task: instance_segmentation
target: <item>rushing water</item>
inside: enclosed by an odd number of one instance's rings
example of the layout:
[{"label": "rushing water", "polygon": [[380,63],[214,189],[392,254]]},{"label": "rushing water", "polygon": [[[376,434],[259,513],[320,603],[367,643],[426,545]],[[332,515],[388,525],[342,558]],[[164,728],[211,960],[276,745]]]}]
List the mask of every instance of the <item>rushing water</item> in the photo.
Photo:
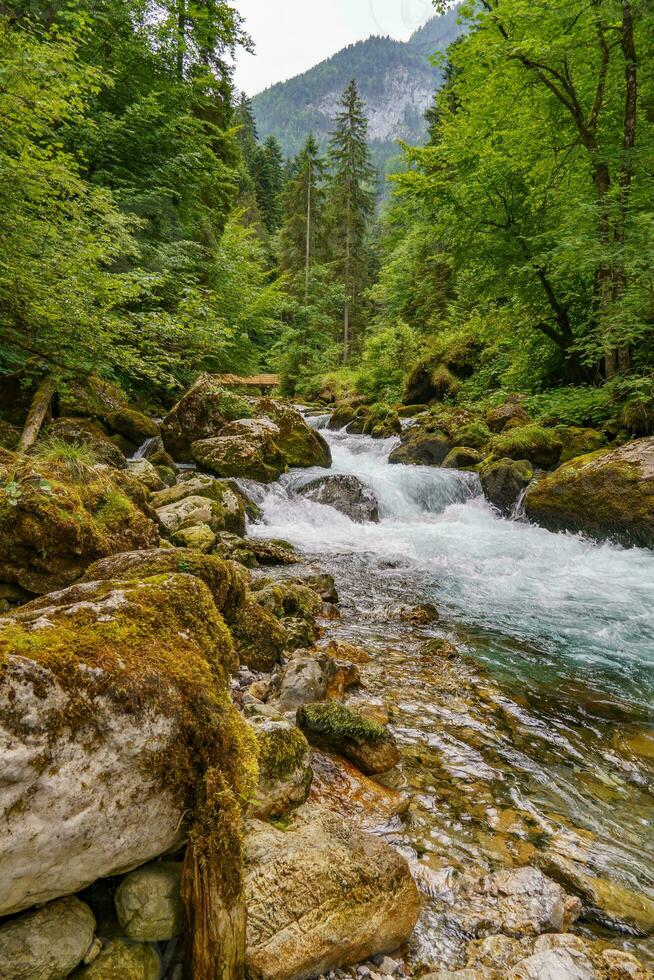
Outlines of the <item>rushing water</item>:
[{"label": "rushing water", "polygon": [[[250,533],[287,540],[336,576],[342,599],[342,619],[335,631],[378,652],[365,695],[387,705],[404,755],[396,780],[413,798],[407,826],[387,829],[398,845],[436,875],[471,863],[487,868],[523,861],[545,843],[623,886],[653,894],[654,882],[654,742],[652,719],[654,696],[654,552],[593,543],[580,536],[551,533],[522,521],[500,519],[482,497],[478,481],[473,474],[423,467],[390,466],[386,459],[395,442],[326,432],[333,452],[333,473],[355,474],[376,493],[380,506],[380,524],[356,524],[330,507],[296,496],[297,488],[325,470],[291,471],[277,485],[256,491],[265,517]],[[418,652],[420,643],[433,634],[453,638],[482,672],[461,680],[464,698],[443,690],[442,677]],[[401,625],[392,610],[424,601],[434,602],[442,613],[438,628],[418,630]],[[428,912],[418,933],[416,957],[423,956],[436,927]],[[652,956],[647,941],[635,941],[641,955]]]}]

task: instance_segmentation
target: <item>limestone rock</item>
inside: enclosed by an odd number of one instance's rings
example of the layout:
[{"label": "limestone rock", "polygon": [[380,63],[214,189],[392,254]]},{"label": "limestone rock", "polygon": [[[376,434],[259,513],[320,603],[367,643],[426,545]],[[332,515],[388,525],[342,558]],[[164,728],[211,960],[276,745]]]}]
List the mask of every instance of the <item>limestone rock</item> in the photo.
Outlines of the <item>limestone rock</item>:
[{"label": "limestone rock", "polygon": [[525,410],[517,399],[512,399],[501,405],[490,409],[486,412],[485,419],[490,430],[494,432],[501,432],[508,423],[516,421],[523,425],[528,423],[529,419]]},{"label": "limestone rock", "polygon": [[514,967],[508,975],[511,980],[595,980],[596,975],[592,963],[584,953],[575,950],[561,949],[553,949],[535,954],[523,960]]},{"label": "limestone rock", "polygon": [[225,513],[221,505],[214,500],[206,497],[191,496],[157,509],[157,515],[164,526],[171,534],[187,527],[192,527],[201,523],[208,525],[214,531],[225,530]]},{"label": "limestone rock", "polygon": [[607,442],[606,436],[597,429],[561,425],[556,427],[556,432],[563,444],[563,450],[559,461],[564,463],[581,455],[586,455],[602,449],[606,446]]},{"label": "limestone rock", "polygon": [[320,433],[308,425],[301,414],[291,406],[283,402],[270,398],[259,398],[256,403],[257,412],[269,418],[275,423],[279,430],[275,440],[283,454],[289,467],[309,467],[314,466],[327,467],[331,465],[331,452],[328,444]]},{"label": "limestone rock", "polygon": [[126,937],[140,941],[153,942],[168,940],[182,934],[184,927],[184,908],[181,897],[180,888],[182,864],[178,862],[161,861],[148,864],[133,871],[124,878],[116,891],[115,904],[118,920]]},{"label": "limestone rock", "polygon": [[173,545],[206,554],[211,552],[216,542],[216,535],[207,524],[202,523],[182,528],[172,535]]},{"label": "limestone rock", "polygon": [[127,465],[125,454],[109,439],[105,432],[98,424],[86,419],[61,417],[48,425],[44,431],[44,435],[49,438],[54,438],[73,445],[82,445],[88,447],[92,452],[97,462],[119,469],[125,469]]},{"label": "limestone rock", "polygon": [[345,759],[335,754],[313,750],[311,760],[314,775],[309,797],[312,802],[323,806],[356,824],[360,829],[372,831],[385,828],[394,823],[399,815],[405,813],[409,806],[409,798],[396,790],[387,787],[368,777]]},{"label": "limestone rock", "polygon": [[401,436],[401,444],[390,453],[389,464],[400,464],[438,466],[442,465],[454,446],[449,436],[443,431],[429,424],[424,426],[415,425],[404,431]]},{"label": "limestone rock", "polygon": [[124,407],[105,415],[105,421],[111,431],[121,435],[130,442],[139,447],[145,440],[154,438],[159,435],[159,426],[155,421],[142,413],[133,409]]},{"label": "limestone rock", "polygon": [[420,908],[419,896],[405,860],[382,839],[362,833],[328,812],[305,805],[284,832],[262,823],[253,822],[246,843],[246,890],[248,905],[246,968],[251,980],[304,980],[381,953],[391,953],[408,938],[414,927]]},{"label": "limestone rock", "polygon": [[457,446],[450,451],[443,463],[443,468],[458,469],[466,469],[475,467],[483,459],[482,455],[478,450],[464,446]]},{"label": "limestone rock", "polygon": [[165,485],[154,465],[146,459],[129,460],[127,466],[129,475],[134,478],[140,480],[150,491],[159,491],[163,489]]},{"label": "limestone rock", "polygon": [[528,518],[553,531],[582,531],[596,538],[614,537],[625,544],[654,548],[654,436],[631,442],[615,450],[603,451],[575,458],[529,488],[525,498],[525,508]]},{"label": "limestone rock", "polygon": [[514,460],[506,458],[498,460],[492,460],[483,464],[480,469],[479,474],[482,487],[486,499],[498,509],[500,513],[506,516],[510,515],[520,496],[532,481],[534,474],[532,465],[526,460]]},{"label": "limestone rock", "polygon": [[194,442],[192,448],[194,458],[202,466],[221,477],[239,477],[266,483],[275,482],[286,469],[286,459],[275,442],[276,427],[271,428],[262,424],[263,420],[251,420],[254,424],[246,429],[243,422],[239,423],[237,431],[224,429],[227,434]]},{"label": "limestone rock", "polygon": [[283,816],[306,801],[311,785],[313,774],[310,762],[310,750],[307,740],[297,727],[283,719],[270,718],[263,715],[249,714],[248,720],[255,733],[259,747],[259,768],[260,776],[258,790],[252,806],[252,815],[260,819]]},{"label": "limestone rock", "polygon": [[306,498],[333,508],[357,523],[379,523],[379,505],[374,492],[355,476],[342,474],[335,474],[324,477],[320,477],[311,481],[300,488],[299,493]]},{"label": "limestone rock", "polygon": [[297,710],[301,706],[311,702],[321,701],[327,697],[339,670],[338,663],[325,653],[319,652],[314,655],[304,655],[294,657],[276,680],[276,692],[271,700],[277,710],[283,713]]},{"label": "limestone rock", "polygon": [[254,670],[269,671],[279,662],[288,642],[286,630],[274,615],[248,596],[236,609],[230,623],[232,633],[241,663]]},{"label": "limestone rock", "polygon": [[559,462],[564,444],[555,430],[547,429],[535,424],[529,424],[505,431],[493,438],[491,445],[493,456],[497,459],[509,458],[515,460],[526,460],[534,466],[546,469],[552,468]]},{"label": "limestone rock", "polygon": [[0,926],[0,980],[61,980],[69,975],[82,960],[92,943],[96,922],[90,908],[75,897],[67,897],[52,902],[39,909],[31,911]]},{"label": "limestone rock", "polygon": [[250,400],[241,397],[222,387],[215,377],[205,374],[187,391],[163,420],[161,430],[165,448],[176,461],[189,463],[193,458],[191,447],[193,442],[214,437],[219,434],[226,423],[232,420],[245,418],[254,414]]},{"label": "limestone rock", "polygon": [[161,959],[155,945],[138,942],[129,942],[122,939],[112,939],[104,947],[98,956],[89,966],[83,967],[73,974],[74,980],[159,980],[161,973]]}]

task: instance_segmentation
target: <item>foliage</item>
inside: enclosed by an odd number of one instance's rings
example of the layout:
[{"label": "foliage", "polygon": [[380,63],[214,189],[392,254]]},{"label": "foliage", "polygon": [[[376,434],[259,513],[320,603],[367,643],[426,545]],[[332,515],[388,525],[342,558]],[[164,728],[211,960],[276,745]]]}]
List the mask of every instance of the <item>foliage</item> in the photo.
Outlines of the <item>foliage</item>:
[{"label": "foliage", "polygon": [[52,465],[57,469],[62,469],[66,477],[74,481],[85,482],[89,477],[98,460],[91,446],[83,443],[72,443],[55,436],[51,436],[36,446],[34,453],[36,459]]}]

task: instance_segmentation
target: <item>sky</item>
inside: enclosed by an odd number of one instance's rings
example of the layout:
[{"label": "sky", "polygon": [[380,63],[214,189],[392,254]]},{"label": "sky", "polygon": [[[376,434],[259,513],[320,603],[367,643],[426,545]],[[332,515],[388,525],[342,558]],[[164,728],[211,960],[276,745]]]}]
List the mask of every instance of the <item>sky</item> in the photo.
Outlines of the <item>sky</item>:
[{"label": "sky", "polygon": [[405,40],[435,12],[431,0],[235,0],[235,6],[246,19],[246,26],[257,47],[255,57],[241,51],[238,55],[235,80],[237,87],[252,95],[275,83],[301,73],[349,44],[375,34],[382,34]]}]

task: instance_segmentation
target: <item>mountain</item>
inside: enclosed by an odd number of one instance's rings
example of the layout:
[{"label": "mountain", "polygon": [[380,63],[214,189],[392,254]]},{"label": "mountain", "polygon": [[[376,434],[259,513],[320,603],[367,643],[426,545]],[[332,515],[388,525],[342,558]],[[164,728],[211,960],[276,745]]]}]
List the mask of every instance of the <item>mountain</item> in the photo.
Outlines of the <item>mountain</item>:
[{"label": "mountain", "polygon": [[424,115],[442,81],[442,72],[431,64],[430,56],[447,48],[462,32],[462,26],[457,24],[458,6],[441,15],[433,17],[405,43],[388,37],[374,36],[345,48],[301,75],[270,87],[251,100],[259,134],[262,139],[273,133],[279,140],[287,157],[298,152],[309,133],[313,132],[323,147],[327,144],[340,97],[348,82],[355,77],[369,114],[371,151],[376,164],[383,173],[391,158],[398,155],[397,139],[417,144],[424,141],[426,134]]}]

